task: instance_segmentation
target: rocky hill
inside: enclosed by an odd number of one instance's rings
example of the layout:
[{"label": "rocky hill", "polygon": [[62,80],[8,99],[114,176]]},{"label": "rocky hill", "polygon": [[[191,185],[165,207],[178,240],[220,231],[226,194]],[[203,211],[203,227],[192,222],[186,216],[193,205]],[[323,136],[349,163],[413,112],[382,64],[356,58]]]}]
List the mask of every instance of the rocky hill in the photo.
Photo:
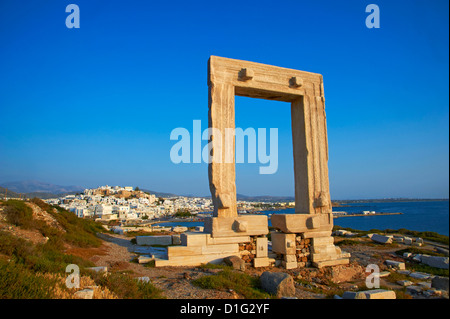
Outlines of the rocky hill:
[{"label": "rocky hill", "polygon": [[56,194],[74,192],[81,192],[85,189],[80,186],[64,186],[32,180],[25,180],[27,181],[6,182],[1,184],[0,186],[17,193],[49,193]]},{"label": "rocky hill", "polygon": [[[95,264],[86,257],[93,253],[101,254],[101,249],[104,242],[96,235],[104,231],[103,227],[94,221],[79,219],[74,214],[57,207],[53,207],[38,199],[28,201],[12,200],[0,201],[0,299],[41,299],[54,298],[58,299],[89,298],[107,299],[114,298],[150,298],[158,296],[158,291],[149,283],[141,283],[126,274],[116,274],[106,279],[100,274],[96,273]],[[66,287],[66,269],[67,265],[76,265],[80,270],[80,283],[78,288]]]}]

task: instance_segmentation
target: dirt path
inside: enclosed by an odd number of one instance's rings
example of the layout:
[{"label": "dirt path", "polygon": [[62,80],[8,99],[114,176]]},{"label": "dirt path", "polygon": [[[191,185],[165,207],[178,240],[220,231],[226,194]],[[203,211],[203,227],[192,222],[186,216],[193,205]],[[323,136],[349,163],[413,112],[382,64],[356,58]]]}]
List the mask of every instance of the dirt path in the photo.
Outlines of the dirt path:
[{"label": "dirt path", "polygon": [[[193,267],[146,267],[141,264],[130,262],[137,256],[133,251],[133,245],[128,237],[114,234],[101,234],[100,236],[103,240],[103,246],[98,250],[102,253],[94,255],[88,258],[98,266],[107,266],[109,271],[118,271],[129,272],[136,277],[149,277],[153,284],[158,288],[164,291],[165,297],[169,299],[238,299],[243,297],[232,291],[224,291],[204,289],[194,286],[191,281],[206,275],[211,275],[219,270],[213,269],[204,269]],[[296,297],[300,299],[313,299],[324,298],[323,295],[317,294],[297,288],[296,291]],[[259,275],[264,270],[257,270],[251,269],[248,274]]]},{"label": "dirt path", "polygon": [[134,277],[149,277],[153,284],[164,291],[164,295],[170,299],[232,299],[237,297],[235,293],[226,291],[221,291],[202,289],[192,285],[190,281],[211,273],[196,268],[188,267],[168,267],[154,268],[145,266],[131,261],[136,257],[135,253],[131,252],[134,245],[130,242],[130,238],[124,236],[107,234],[99,235],[104,241],[103,247],[106,253],[102,255],[96,255],[90,258],[97,266],[107,266],[109,271],[116,271],[131,272]]}]

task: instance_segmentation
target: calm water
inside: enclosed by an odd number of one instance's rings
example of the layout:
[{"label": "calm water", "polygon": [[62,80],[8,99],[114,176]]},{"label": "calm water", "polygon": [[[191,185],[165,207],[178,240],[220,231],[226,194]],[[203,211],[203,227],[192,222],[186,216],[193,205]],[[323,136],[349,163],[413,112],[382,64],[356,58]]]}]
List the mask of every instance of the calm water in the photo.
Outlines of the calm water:
[{"label": "calm water", "polygon": [[[396,229],[405,228],[410,230],[423,231],[432,231],[449,236],[449,201],[425,201],[423,202],[395,202],[373,203],[359,203],[351,204],[347,207],[335,207],[332,211],[345,211],[351,213],[360,213],[363,211],[388,212],[400,212],[404,214],[400,215],[374,216],[361,217],[346,217],[334,219],[334,224],[343,227],[348,227],[363,230],[378,229],[382,230],[387,229]],[[178,225],[190,227],[197,226],[203,226],[203,222],[165,222],[157,225],[172,226]],[[275,214],[279,213],[283,214],[290,213],[294,213],[294,209],[286,209],[278,211],[266,211],[265,214]]]},{"label": "calm water", "polygon": [[155,226],[166,226],[164,227],[172,226],[170,227],[178,226],[193,227],[200,226],[204,226],[204,223],[202,222],[163,222],[155,224]]},{"label": "calm water", "polygon": [[423,231],[432,231],[449,236],[449,201],[425,201],[423,202],[407,202],[365,203],[351,204],[350,207],[337,207],[332,209],[335,211],[361,212],[366,210],[380,212],[400,212],[404,215],[371,216],[363,217],[347,217],[334,219],[335,225],[363,230],[369,230],[373,228],[384,230],[388,228],[393,229],[405,228],[410,230]]}]

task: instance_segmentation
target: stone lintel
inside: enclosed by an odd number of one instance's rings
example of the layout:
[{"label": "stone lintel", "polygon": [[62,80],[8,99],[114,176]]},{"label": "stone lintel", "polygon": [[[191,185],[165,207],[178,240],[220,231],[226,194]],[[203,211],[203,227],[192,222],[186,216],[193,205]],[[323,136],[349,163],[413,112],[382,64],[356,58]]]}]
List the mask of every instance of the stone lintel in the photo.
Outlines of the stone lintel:
[{"label": "stone lintel", "polygon": [[215,56],[211,56],[208,63],[209,73],[208,84],[222,82],[235,86],[236,95],[282,101],[290,102],[304,95],[305,93],[304,87],[320,87],[323,80],[320,74],[302,71],[269,65],[247,61],[226,58]]}]

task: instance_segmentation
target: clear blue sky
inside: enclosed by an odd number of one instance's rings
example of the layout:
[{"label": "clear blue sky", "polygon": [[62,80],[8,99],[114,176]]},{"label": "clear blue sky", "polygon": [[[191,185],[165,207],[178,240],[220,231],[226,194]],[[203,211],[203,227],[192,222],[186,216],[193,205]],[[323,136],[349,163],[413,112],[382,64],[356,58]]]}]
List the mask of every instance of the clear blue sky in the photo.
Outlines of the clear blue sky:
[{"label": "clear blue sky", "polygon": [[[171,130],[177,127],[191,128],[193,119],[201,119],[205,129],[207,123],[207,59],[212,55],[252,61],[319,73],[324,75],[329,147],[329,168],[332,199],[400,197],[448,197],[449,191],[449,28],[448,1],[382,1],[378,0],[330,1],[163,1],[27,0],[0,0],[0,182],[34,179],[55,184],[93,187],[106,184],[136,186],[164,192],[201,195],[209,195],[207,164],[172,164],[168,153],[175,142],[169,140]],[[250,195],[294,195],[294,186],[289,104],[236,97],[236,125],[242,127],[279,127],[279,169],[275,175],[258,175],[259,164],[237,164],[237,192]],[[376,3],[381,10],[381,29],[367,29],[365,6]],[[80,29],[69,29],[65,27],[66,5],[74,3],[80,7]]]}]

